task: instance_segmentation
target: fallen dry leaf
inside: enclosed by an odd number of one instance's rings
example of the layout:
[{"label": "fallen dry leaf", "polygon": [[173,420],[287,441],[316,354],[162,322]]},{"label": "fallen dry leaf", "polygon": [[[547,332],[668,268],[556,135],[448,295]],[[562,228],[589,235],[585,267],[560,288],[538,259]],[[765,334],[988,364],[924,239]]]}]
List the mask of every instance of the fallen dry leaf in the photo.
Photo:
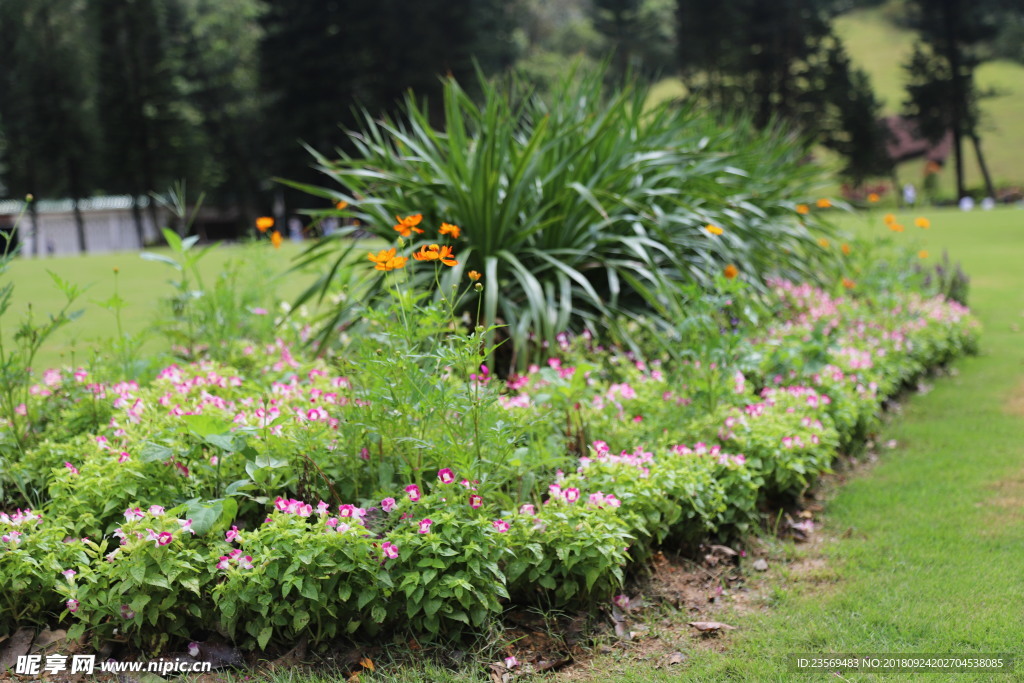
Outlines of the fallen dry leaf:
[{"label": "fallen dry leaf", "polygon": [[364,657],[359,660],[359,664],[365,669],[367,669],[372,672],[376,671],[375,670],[375,666],[372,660],[368,657]]},{"label": "fallen dry leaf", "polygon": [[686,656],[680,652],[676,652],[667,657],[667,665],[676,665],[684,663],[686,659]]},{"label": "fallen dry leaf", "polygon": [[752,565],[756,571],[768,571],[769,566],[766,560],[762,558],[758,558]]},{"label": "fallen dry leaf", "polygon": [[698,622],[689,622],[688,625],[702,632],[717,632],[721,630],[736,630],[736,627],[719,622],[711,621],[702,621]]}]

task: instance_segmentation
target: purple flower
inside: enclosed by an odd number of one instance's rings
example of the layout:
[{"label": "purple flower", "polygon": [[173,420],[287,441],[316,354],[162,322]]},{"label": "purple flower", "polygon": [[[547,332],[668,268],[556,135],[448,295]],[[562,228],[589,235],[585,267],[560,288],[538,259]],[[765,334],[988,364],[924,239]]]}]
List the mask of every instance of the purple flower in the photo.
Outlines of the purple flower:
[{"label": "purple flower", "polygon": [[504,533],[510,530],[510,526],[509,522],[501,519],[497,519],[492,522],[492,526],[500,533]]},{"label": "purple flower", "polygon": [[405,487],[405,491],[406,491],[411,502],[415,502],[419,501],[421,496],[420,491],[418,485],[412,484]]},{"label": "purple flower", "polygon": [[397,559],[399,555],[398,547],[391,543],[385,541],[382,546],[383,552],[386,558],[393,559]]},{"label": "purple flower", "polygon": [[453,471],[449,468],[442,468],[438,473],[438,478],[442,483],[447,484],[453,483],[455,481],[455,477]]},{"label": "purple flower", "polygon": [[198,657],[200,650],[199,643],[193,641],[188,644],[188,652],[191,657]]},{"label": "purple flower", "polygon": [[389,512],[393,510],[396,506],[396,502],[394,498],[389,497],[381,500],[381,507],[385,512]]},{"label": "purple flower", "polygon": [[429,518],[425,518],[419,522],[419,528],[418,530],[420,534],[425,534],[429,533],[433,521]]},{"label": "purple flower", "polygon": [[482,497],[478,494],[471,494],[469,497],[469,504],[472,509],[476,509],[482,506]]},{"label": "purple flower", "polygon": [[129,604],[122,604],[120,607],[120,613],[122,618],[126,620],[132,620],[135,616],[135,612],[131,610]]},{"label": "purple flower", "polygon": [[620,608],[624,610],[628,609],[630,605],[630,601],[629,597],[623,594],[615,596],[612,600],[613,604]]},{"label": "purple flower", "polygon": [[69,612],[74,613],[79,609],[79,601],[74,599],[70,599],[66,601],[66,606]]}]

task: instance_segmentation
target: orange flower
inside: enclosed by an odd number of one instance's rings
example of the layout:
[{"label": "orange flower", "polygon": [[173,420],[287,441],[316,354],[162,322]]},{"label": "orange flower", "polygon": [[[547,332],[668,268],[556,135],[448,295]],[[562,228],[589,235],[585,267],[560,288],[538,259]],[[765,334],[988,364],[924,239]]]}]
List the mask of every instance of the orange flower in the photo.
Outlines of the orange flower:
[{"label": "orange flower", "polygon": [[888,225],[895,223],[896,219],[895,215],[891,213],[886,213],[883,217],[884,222]]},{"label": "orange flower", "polygon": [[340,200],[335,204],[335,208],[338,210],[342,210],[346,209],[349,205],[348,201]]},{"label": "orange flower", "polygon": [[728,279],[733,279],[739,274],[739,270],[736,266],[732,264],[728,264],[723,270],[723,275]]},{"label": "orange flower", "polygon": [[470,280],[475,282],[480,280],[482,276],[480,273],[474,270],[470,270],[467,275]]},{"label": "orange flower", "polygon": [[376,264],[374,269],[387,272],[398,269],[404,268],[408,259],[405,257],[396,256],[396,249],[392,248],[388,250],[381,250],[375,255],[371,252],[368,253],[368,259]]},{"label": "orange flower", "polygon": [[274,218],[265,216],[257,218],[255,224],[258,231],[262,233],[266,232],[270,228],[275,224]]},{"label": "orange flower", "polygon": [[440,246],[436,244],[422,246],[420,251],[413,253],[413,259],[420,261],[429,261],[440,260],[443,264],[451,267],[457,265],[458,261],[453,258],[452,247],[448,246]]},{"label": "orange flower", "polygon": [[848,277],[842,277],[842,284],[845,288],[850,289],[854,288],[856,283]]},{"label": "orange flower", "polygon": [[402,237],[410,237],[411,231],[421,234],[425,231],[417,227],[422,220],[422,214],[414,214],[404,218],[396,217],[399,222],[393,226],[394,230],[398,231]]},{"label": "orange flower", "polygon": [[894,232],[900,233],[904,231],[904,226],[898,223],[893,222],[889,224],[889,228]]},{"label": "orange flower", "polygon": [[915,220],[915,226],[920,227],[918,228],[926,229],[930,228],[930,220],[924,217],[917,217]]},{"label": "orange flower", "polygon": [[918,252],[918,257],[922,259],[927,259],[929,254],[927,250],[922,250]]},{"label": "orange flower", "polygon": [[826,198],[822,198],[817,200],[816,204],[818,208],[829,208],[833,205],[830,200]]},{"label": "orange flower", "polygon": [[705,228],[706,231],[711,234],[716,236],[721,235],[725,232],[723,229],[717,226],[710,224],[708,224]]},{"label": "orange flower", "polygon": [[456,225],[446,223],[442,223],[438,232],[443,236],[449,236],[453,239],[459,239],[461,232],[460,228]]},{"label": "orange flower", "polygon": [[841,247],[842,251],[844,255],[849,255],[852,251],[850,246],[849,245],[844,243]]},{"label": "orange flower", "polygon": [[818,240],[818,244],[823,248],[827,248],[831,245],[830,244],[829,240],[823,237]]},{"label": "orange flower", "polygon": [[880,199],[879,193],[872,192],[867,195],[867,200],[871,203],[877,203]]},{"label": "orange flower", "polygon": [[280,232],[275,230],[270,234],[270,240],[272,244],[275,249],[279,249],[283,242],[283,238]]},{"label": "orange flower", "polygon": [[795,209],[798,214],[803,215],[807,215],[810,210],[808,204],[797,204]]}]

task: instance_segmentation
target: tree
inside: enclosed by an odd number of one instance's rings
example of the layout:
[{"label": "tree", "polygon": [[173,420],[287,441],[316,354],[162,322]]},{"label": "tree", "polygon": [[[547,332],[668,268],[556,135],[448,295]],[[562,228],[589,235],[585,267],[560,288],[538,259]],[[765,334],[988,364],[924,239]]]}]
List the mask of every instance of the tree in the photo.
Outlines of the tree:
[{"label": "tree", "polygon": [[595,30],[604,37],[606,43],[612,52],[612,75],[621,82],[629,73],[639,73],[651,76],[668,69],[672,63],[672,36],[665,31],[671,27],[672,8],[671,1],[657,0],[592,0],[590,14]]},{"label": "tree", "polygon": [[948,130],[952,131],[958,198],[965,195],[962,147],[962,137],[971,138],[989,197],[994,195],[994,189],[982,152],[979,132],[980,94],[974,81],[974,71],[984,59],[984,49],[998,33],[998,6],[989,0],[908,0],[909,20],[920,36],[911,58],[905,66],[909,78],[905,108],[907,114],[916,118],[923,134],[935,142]]}]

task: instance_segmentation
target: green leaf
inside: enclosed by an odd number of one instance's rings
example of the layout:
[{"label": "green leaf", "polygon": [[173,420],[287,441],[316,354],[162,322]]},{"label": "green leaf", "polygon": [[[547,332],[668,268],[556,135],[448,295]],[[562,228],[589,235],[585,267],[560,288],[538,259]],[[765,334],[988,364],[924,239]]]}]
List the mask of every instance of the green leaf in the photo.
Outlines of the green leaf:
[{"label": "green leaf", "polygon": [[265,650],[273,632],[273,626],[264,626],[259,632],[257,639],[257,644],[261,650]]}]

